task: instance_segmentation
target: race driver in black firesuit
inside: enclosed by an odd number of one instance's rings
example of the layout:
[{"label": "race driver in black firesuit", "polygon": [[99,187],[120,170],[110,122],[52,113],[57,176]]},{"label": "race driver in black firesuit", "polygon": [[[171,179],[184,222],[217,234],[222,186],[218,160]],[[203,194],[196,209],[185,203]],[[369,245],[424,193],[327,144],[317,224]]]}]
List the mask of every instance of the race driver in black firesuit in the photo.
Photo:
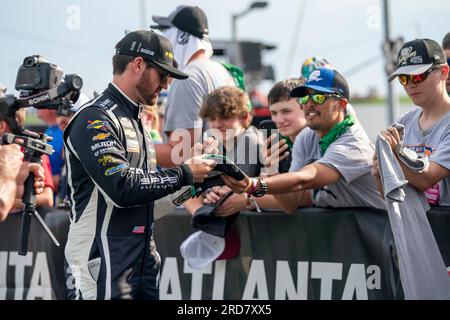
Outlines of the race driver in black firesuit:
[{"label": "race driver in black firesuit", "polygon": [[[71,221],[65,253],[66,282],[70,299],[158,299],[158,280],[160,261],[153,238],[153,219],[154,201],[175,192],[185,186],[202,181],[215,165],[215,161],[203,159],[201,155],[190,158],[181,165],[157,172],[153,144],[144,132],[139,116],[142,104],[152,105],[162,88],[167,89],[169,77],[186,80],[187,75],[173,67],[173,52],[169,40],[151,31],[141,31],[130,32],[116,45],[116,53],[113,59],[113,80],[101,95],[84,105],[75,115],[64,132],[67,161],[69,198],[71,207]],[[215,141],[209,140],[210,145],[204,143],[203,148],[211,147]]]}]

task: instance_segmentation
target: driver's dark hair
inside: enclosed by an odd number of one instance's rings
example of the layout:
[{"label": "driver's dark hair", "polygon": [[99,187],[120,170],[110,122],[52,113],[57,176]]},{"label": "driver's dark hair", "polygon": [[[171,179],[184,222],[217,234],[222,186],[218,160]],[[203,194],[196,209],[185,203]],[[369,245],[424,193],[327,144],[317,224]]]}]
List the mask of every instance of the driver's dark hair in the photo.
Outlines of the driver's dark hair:
[{"label": "driver's dark hair", "polygon": [[121,75],[125,71],[126,67],[128,64],[134,57],[127,55],[119,54],[115,54],[112,59],[113,71],[113,75]]}]

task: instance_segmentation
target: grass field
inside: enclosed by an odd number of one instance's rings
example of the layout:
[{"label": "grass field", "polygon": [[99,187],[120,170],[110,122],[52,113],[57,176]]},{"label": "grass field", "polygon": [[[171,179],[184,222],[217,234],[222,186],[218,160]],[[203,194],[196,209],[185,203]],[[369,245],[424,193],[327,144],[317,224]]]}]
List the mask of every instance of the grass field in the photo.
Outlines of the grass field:
[{"label": "grass field", "polygon": [[[353,104],[357,104],[362,106],[365,105],[383,105],[387,104],[387,98],[385,97],[377,97],[375,98],[367,99],[351,98],[350,101]],[[399,99],[400,104],[412,104],[411,100],[408,96],[404,95],[406,96],[400,96]]]},{"label": "grass field", "polygon": [[30,116],[28,114],[25,123],[26,126],[45,125],[43,121],[36,115]]}]

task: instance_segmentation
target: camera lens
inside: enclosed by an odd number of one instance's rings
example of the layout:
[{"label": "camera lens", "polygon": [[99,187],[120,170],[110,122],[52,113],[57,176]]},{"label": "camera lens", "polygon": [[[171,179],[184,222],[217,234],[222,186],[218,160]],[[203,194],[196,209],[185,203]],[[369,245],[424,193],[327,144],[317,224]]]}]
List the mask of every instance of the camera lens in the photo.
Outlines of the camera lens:
[{"label": "camera lens", "polygon": [[82,88],[83,84],[82,78],[80,76],[76,75],[74,75],[71,79],[71,84],[72,88],[77,89],[75,90],[80,90]]}]

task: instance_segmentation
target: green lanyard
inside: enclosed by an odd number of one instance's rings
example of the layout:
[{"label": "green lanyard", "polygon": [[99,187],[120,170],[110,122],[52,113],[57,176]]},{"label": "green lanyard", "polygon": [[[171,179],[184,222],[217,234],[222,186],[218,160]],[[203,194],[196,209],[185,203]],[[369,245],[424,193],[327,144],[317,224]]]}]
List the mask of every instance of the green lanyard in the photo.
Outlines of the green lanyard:
[{"label": "green lanyard", "polygon": [[346,132],[347,129],[355,123],[355,118],[350,114],[345,117],[343,121],[339,123],[332,127],[330,131],[323,137],[320,139],[319,143],[321,154],[321,156],[323,156],[330,145],[339,138],[342,134]]}]

